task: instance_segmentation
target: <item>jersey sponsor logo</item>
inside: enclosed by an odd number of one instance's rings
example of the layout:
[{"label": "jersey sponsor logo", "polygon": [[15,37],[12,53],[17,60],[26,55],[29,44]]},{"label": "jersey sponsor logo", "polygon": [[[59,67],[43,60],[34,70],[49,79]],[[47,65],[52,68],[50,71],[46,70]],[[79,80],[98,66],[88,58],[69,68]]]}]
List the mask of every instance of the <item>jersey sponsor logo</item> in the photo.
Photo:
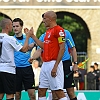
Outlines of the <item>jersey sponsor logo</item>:
[{"label": "jersey sponsor logo", "polygon": [[65,36],[64,32],[61,31],[63,30],[60,30],[59,35],[61,36]]}]

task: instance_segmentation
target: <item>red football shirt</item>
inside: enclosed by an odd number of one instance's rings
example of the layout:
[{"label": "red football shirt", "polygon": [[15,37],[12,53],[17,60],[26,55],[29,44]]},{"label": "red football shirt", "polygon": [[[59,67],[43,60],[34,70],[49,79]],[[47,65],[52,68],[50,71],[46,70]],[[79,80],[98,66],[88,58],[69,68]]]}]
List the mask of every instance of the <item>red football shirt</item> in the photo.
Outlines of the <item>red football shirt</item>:
[{"label": "red football shirt", "polygon": [[43,52],[43,56],[41,57],[43,57],[43,61],[48,62],[46,61],[56,60],[58,55],[59,49],[60,49],[59,44],[63,43],[64,41],[65,43],[65,36],[64,29],[61,27],[57,25],[57,26],[54,27],[47,30],[46,33],[44,40],[44,46],[43,50],[44,48]]}]

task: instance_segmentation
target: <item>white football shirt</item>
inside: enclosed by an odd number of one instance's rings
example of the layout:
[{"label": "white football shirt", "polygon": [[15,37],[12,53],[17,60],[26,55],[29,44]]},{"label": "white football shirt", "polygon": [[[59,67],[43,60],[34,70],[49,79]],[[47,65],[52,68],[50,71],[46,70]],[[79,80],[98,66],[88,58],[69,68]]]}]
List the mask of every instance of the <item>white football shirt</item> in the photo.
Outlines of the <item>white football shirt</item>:
[{"label": "white football shirt", "polygon": [[0,33],[0,72],[6,72],[10,73],[15,74],[15,69],[14,54],[14,50],[18,51],[22,48],[21,44],[19,44],[13,36],[10,36],[5,33]]}]

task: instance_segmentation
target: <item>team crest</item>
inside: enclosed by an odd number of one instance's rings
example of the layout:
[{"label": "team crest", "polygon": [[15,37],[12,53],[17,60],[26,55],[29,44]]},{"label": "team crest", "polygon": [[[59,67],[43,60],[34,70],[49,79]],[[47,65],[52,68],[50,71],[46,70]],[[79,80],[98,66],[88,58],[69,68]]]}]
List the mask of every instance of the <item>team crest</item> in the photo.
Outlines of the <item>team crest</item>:
[{"label": "team crest", "polygon": [[50,38],[51,34],[50,32],[48,35],[48,38]]},{"label": "team crest", "polygon": [[59,35],[61,36],[65,36],[63,31],[62,33],[62,30],[60,30]]}]

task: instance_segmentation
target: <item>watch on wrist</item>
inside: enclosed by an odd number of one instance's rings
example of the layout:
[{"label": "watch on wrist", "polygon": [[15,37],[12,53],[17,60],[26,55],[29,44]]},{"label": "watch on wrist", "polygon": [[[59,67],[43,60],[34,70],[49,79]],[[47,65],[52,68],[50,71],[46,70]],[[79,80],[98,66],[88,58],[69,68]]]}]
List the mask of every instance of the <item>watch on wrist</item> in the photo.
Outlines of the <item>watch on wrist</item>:
[{"label": "watch on wrist", "polygon": [[79,64],[76,62],[74,62],[74,64]]}]

